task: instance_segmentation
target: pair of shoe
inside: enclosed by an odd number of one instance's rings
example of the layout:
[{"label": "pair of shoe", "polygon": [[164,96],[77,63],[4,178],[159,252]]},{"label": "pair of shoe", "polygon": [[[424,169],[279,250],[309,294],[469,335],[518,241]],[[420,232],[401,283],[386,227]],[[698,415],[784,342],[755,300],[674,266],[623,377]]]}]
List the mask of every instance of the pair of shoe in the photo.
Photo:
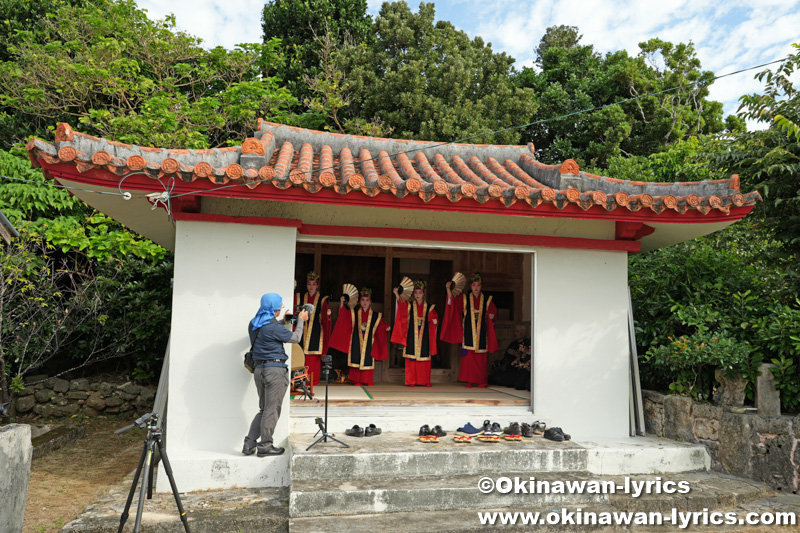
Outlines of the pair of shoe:
[{"label": "pair of shoe", "polygon": [[523,423],[521,428],[523,437],[539,436],[543,435],[547,427],[545,423],[539,421],[535,421],[531,424]]},{"label": "pair of shoe", "polygon": [[465,435],[461,435],[455,434],[457,435],[454,435],[453,439],[455,443],[468,443],[472,442],[473,437],[471,436]]},{"label": "pair of shoe", "polygon": [[572,440],[570,434],[565,434],[560,427],[552,427],[547,429],[544,433],[544,438],[550,440],[560,442]]},{"label": "pair of shoe", "polygon": [[509,426],[504,429],[503,434],[503,439],[510,441],[521,441],[523,437],[522,436],[522,431],[519,422],[512,422]]},{"label": "pair of shoe", "polygon": [[503,430],[500,424],[496,422],[490,422],[490,420],[484,420],[483,427],[482,431],[483,435],[491,435],[499,437],[503,434]]},{"label": "pair of shoe", "polygon": [[467,423],[465,426],[458,428],[455,434],[458,436],[463,436],[474,437],[482,434],[484,429],[478,429],[471,425],[471,423]]},{"label": "pair of shoe", "polygon": [[363,428],[355,424],[352,428],[345,430],[345,434],[349,436],[356,437],[368,437],[378,435],[383,431],[374,424],[370,424]]},{"label": "pair of shoe", "polygon": [[419,439],[424,442],[439,442],[439,438],[447,435],[440,425],[435,425],[432,429],[427,424],[420,427],[419,434]]}]

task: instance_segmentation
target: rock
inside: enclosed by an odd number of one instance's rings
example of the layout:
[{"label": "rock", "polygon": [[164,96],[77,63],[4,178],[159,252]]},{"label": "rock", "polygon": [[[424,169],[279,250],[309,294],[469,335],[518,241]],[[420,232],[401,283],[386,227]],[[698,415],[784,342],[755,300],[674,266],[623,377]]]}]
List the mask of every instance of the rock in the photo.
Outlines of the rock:
[{"label": "rock", "polygon": [[743,406],[745,398],[745,389],[747,382],[743,377],[739,376],[731,378],[726,378],[720,368],[715,370],[715,379],[720,383],[720,387],[714,392],[714,402],[719,405],[726,406],[739,407]]},{"label": "rock", "polygon": [[667,438],[689,442],[695,442],[691,415],[692,399],[687,397],[669,395],[664,398],[664,436]]},{"label": "rock", "polygon": [[70,383],[70,391],[89,391],[89,384],[88,379],[82,378],[74,380]]},{"label": "rock", "polygon": [[761,434],[784,434],[788,435],[792,433],[792,426],[790,417],[776,416],[753,416],[752,419],[751,426],[754,431]]},{"label": "rock", "polygon": [[123,401],[119,396],[115,395],[105,399],[105,402],[106,408],[116,408],[123,404]]},{"label": "rock", "polygon": [[728,474],[750,477],[750,448],[751,428],[750,423],[753,419],[748,415],[740,415],[728,413],[723,413],[719,435],[719,459],[722,470]]},{"label": "rock", "polygon": [[33,386],[49,379],[49,376],[45,374],[38,374],[36,375],[32,375],[24,377],[24,382],[26,386]]},{"label": "rock", "polygon": [[23,413],[31,411],[36,404],[35,396],[26,396],[17,398],[16,403],[16,409],[18,413]]},{"label": "rock", "polygon": [[42,389],[36,391],[34,395],[36,402],[41,403],[46,403],[51,401],[55,397],[55,393],[51,390],[47,389]]},{"label": "rock", "polygon": [[91,407],[84,405],[82,408],[82,412],[86,415],[90,417],[95,417],[99,415],[100,413],[99,411]]},{"label": "rock", "polygon": [[644,407],[645,427],[646,433],[661,437],[664,436],[664,428],[663,415],[664,411],[663,402],[655,402],[645,399],[644,402]]},{"label": "rock", "polygon": [[773,364],[765,363],[759,366],[760,375],[756,379],[756,400],[755,404],[758,409],[759,414],[768,415],[781,415],[780,393],[775,386],[774,376],[770,369],[777,366]]},{"label": "rock", "polygon": [[98,390],[102,393],[104,397],[106,397],[111,396],[114,391],[116,388],[114,385],[106,382],[102,382],[104,383],[101,383]]},{"label": "rock", "polygon": [[71,400],[86,400],[88,397],[89,395],[90,394],[84,391],[79,391],[75,390],[77,391],[72,391],[68,393],[67,393],[66,397]]},{"label": "rock", "polygon": [[757,433],[753,436],[752,447],[754,452],[758,449],[758,453],[754,453],[751,459],[751,477],[764,482],[776,489],[788,492],[795,489],[793,485],[795,473],[791,468],[786,468],[792,461],[792,436],[785,434],[765,434]]},{"label": "rock", "polygon": [[34,391],[33,387],[27,387],[22,390],[14,394],[18,397],[28,396],[32,396],[33,395],[35,391]]},{"label": "rock", "polygon": [[649,400],[658,403],[663,403],[665,395],[654,391],[648,390],[642,390],[642,396],[645,401]]},{"label": "rock", "polygon": [[694,422],[694,433],[697,439],[708,440],[713,440],[715,441],[719,439],[719,421],[705,418],[696,418]]},{"label": "rock", "polygon": [[720,407],[708,404],[695,403],[692,409],[692,413],[694,417],[711,419],[716,420],[721,420],[723,409]]},{"label": "rock", "polygon": [[[800,440],[800,415],[798,415],[793,419],[792,424],[795,438]],[[798,446],[798,450],[800,450],[800,446]]]},{"label": "rock", "polygon": [[67,411],[66,408],[51,404],[39,404],[34,407],[34,412],[39,415],[45,417],[62,417],[67,415]]},{"label": "rock", "polygon": [[62,393],[68,392],[69,388],[69,381],[59,378],[55,377],[53,378],[49,378],[44,384],[46,388],[50,388],[57,392]]},{"label": "rock", "polygon": [[97,411],[102,411],[106,406],[105,402],[102,397],[101,393],[98,391],[93,394],[86,400],[85,407],[89,407]]}]

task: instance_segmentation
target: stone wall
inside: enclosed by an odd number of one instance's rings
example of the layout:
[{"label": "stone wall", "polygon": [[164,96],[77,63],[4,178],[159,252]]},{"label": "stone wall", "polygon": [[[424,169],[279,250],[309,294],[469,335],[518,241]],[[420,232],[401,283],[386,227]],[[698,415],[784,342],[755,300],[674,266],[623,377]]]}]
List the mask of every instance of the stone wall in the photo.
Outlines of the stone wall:
[{"label": "stone wall", "polygon": [[32,455],[31,432],[29,425],[12,424],[0,427],[0,483],[0,532],[17,533],[22,531],[30,474],[30,470]]},{"label": "stone wall", "polygon": [[156,389],[137,385],[130,382],[116,384],[105,382],[91,382],[86,379],[77,379],[70,381],[58,378],[48,378],[44,376],[32,376],[25,381],[33,384],[26,387],[24,391],[17,393],[14,405],[16,414],[22,415],[31,413],[46,417],[62,417],[80,413],[90,416],[105,414],[134,413],[146,413],[152,408]]},{"label": "stone wall", "polygon": [[652,391],[643,391],[646,433],[677,440],[705,444],[712,459],[712,470],[762,481],[775,489],[795,493],[800,489],[800,415],[794,416],[783,415],[771,416],[754,413],[741,414],[729,412],[718,406],[694,402],[691,398],[657,393]]}]

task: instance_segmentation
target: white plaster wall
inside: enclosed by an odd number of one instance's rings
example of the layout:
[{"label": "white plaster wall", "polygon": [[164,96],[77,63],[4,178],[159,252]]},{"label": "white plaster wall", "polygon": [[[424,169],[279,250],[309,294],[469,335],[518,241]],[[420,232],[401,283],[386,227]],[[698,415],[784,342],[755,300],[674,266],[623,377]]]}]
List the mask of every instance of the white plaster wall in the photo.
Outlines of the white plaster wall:
[{"label": "white plaster wall", "polygon": [[558,426],[579,442],[589,437],[627,437],[629,421],[629,365],[627,323],[627,253],[621,252],[550,249],[537,249],[534,270],[534,317],[533,410],[552,426]]},{"label": "white plaster wall", "polygon": [[[242,355],[250,346],[246,326],[258,309],[261,295],[267,292],[277,292],[289,303],[293,292],[296,229],[252,225],[178,221],[176,225],[176,239],[166,441],[168,455],[179,491],[188,491],[234,487],[261,487],[289,485],[288,449],[284,456],[262,458],[241,455],[244,437],[258,408],[258,399],[252,376],[242,365]],[[275,446],[288,446],[288,393],[275,434]],[[171,490],[164,469],[160,467],[156,490],[163,492]]]}]

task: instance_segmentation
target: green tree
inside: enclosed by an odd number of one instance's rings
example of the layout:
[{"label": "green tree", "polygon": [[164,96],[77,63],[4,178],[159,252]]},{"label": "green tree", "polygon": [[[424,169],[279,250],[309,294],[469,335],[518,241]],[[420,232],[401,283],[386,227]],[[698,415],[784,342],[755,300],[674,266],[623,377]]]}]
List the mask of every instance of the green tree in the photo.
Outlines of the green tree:
[{"label": "green tree", "polygon": [[[44,17],[36,27],[37,33],[18,31],[19,41],[10,49],[11,59],[0,63],[0,103],[7,111],[0,119],[0,132],[13,130],[2,124],[24,119],[29,125],[24,133],[45,136],[58,121],[79,123],[85,131],[122,142],[169,147],[203,148],[224,145],[232,138],[238,139],[251,134],[259,117],[286,123],[294,121],[289,109],[299,103],[276,78],[268,75],[279,62],[278,41],[246,45],[231,51],[218,47],[208,51],[201,48],[199,39],[176,30],[174,18],[153,22],[130,0],[118,0],[78,6],[66,4]],[[15,137],[2,139],[5,145],[25,139],[18,131]]]},{"label": "green tree", "polygon": [[307,80],[325,76],[324,57],[326,44],[334,44],[333,49],[340,49],[345,43],[372,44],[372,19],[367,13],[367,0],[270,0],[265,5],[262,15],[263,40],[265,44],[276,38],[280,39],[282,52],[286,59],[277,68],[277,74],[285,83],[290,92],[303,102],[319,94],[308,86]]},{"label": "green tree", "polygon": [[[350,85],[350,116],[369,120],[374,116],[399,137],[448,141],[485,134],[518,124],[521,117],[531,116],[537,107],[533,90],[515,87],[510,79],[514,60],[503,53],[496,53],[479,37],[472,40],[448,22],[439,21],[434,24],[435,13],[433,4],[421,3],[418,13],[413,13],[404,1],[383,4],[373,28],[377,41],[373,46],[353,45],[341,51],[341,67]],[[521,138],[520,132],[515,129],[474,139],[479,143],[518,143]]]},{"label": "green tree", "polygon": [[[531,125],[526,132],[537,147],[541,158],[551,161],[573,158],[583,165],[604,167],[609,164],[610,159],[619,156],[648,156],[690,136],[722,131],[728,124],[722,120],[722,107],[720,103],[708,100],[707,86],[714,73],[701,70],[692,44],[674,44],[656,39],[641,43],[639,56],[631,57],[623,50],[602,56],[592,45],[582,44],[578,28],[564,25],[549,27],[536,49],[536,62],[539,69],[525,68],[514,78],[518,86],[534,88],[541,106],[529,122],[547,121]],[[662,93],[617,105],[611,104],[658,92]],[[573,114],[578,110],[601,108],[594,112]],[[740,122],[732,120],[730,126],[739,126]],[[662,92],[677,87],[681,89]]]}]

